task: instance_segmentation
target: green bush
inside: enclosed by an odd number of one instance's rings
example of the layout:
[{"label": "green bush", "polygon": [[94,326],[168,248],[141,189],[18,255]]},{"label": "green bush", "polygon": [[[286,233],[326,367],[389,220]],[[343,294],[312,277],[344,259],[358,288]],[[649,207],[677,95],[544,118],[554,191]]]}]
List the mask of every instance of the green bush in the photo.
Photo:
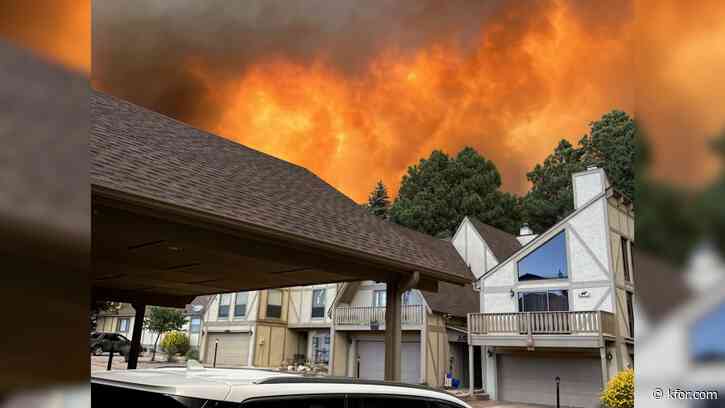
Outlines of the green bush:
[{"label": "green bush", "polygon": [[608,382],[606,389],[602,392],[601,399],[604,406],[611,408],[634,408],[634,373],[633,369],[627,369],[619,373]]},{"label": "green bush", "polygon": [[186,354],[187,361],[188,360],[199,360],[199,352],[197,348],[193,347],[189,349],[189,350]]},{"label": "green bush", "polygon": [[169,360],[171,360],[175,355],[180,354],[186,354],[190,349],[190,344],[188,336],[184,332],[176,331],[171,331],[165,335],[161,343],[161,349],[166,353]]}]

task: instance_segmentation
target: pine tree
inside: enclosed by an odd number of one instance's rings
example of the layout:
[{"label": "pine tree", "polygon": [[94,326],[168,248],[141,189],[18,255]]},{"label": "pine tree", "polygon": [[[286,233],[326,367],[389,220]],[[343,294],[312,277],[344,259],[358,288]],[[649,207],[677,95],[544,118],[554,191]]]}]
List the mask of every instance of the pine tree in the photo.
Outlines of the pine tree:
[{"label": "pine tree", "polygon": [[481,156],[474,148],[466,147],[453,158],[440,150],[433,151],[429,157],[408,168],[408,172],[403,177],[398,195],[390,210],[391,221],[439,238],[452,237],[464,217],[473,216],[484,222],[510,232],[516,232],[520,222],[516,196],[500,191],[501,177],[494,163]]},{"label": "pine tree", "polygon": [[382,181],[378,181],[374,189],[369,196],[367,207],[370,213],[381,218],[386,219],[388,218],[388,214],[391,204],[387,190]]}]

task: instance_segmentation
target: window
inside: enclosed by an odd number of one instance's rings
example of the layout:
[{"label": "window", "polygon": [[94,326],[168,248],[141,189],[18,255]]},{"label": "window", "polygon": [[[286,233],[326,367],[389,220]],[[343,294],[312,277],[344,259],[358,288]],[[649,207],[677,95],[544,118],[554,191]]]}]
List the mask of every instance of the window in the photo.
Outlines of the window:
[{"label": "window", "polygon": [[626,282],[631,282],[629,259],[628,241],[625,237],[621,237],[621,248],[623,264],[624,278]]},{"label": "window", "polygon": [[633,299],[633,295],[630,291],[626,293],[627,300],[627,304],[628,322],[629,332],[631,337],[634,338],[634,319]]},{"label": "window", "polygon": [[518,294],[519,312],[559,311],[569,311],[568,290],[545,290],[547,291],[529,292],[521,292]]},{"label": "window", "polygon": [[690,350],[693,360],[700,362],[716,362],[720,363],[725,362],[725,342],[722,337],[722,331],[725,326],[725,304],[724,302],[704,316],[693,325],[690,335]]},{"label": "window", "polygon": [[348,408],[452,408],[463,407],[459,405],[441,401],[441,402],[431,400],[424,398],[418,398],[409,396],[387,395],[382,395],[356,396],[352,395],[348,397]]},{"label": "window", "polygon": [[518,277],[519,281],[546,279],[563,279],[568,278],[568,274],[566,248],[566,240],[564,230],[527,255],[518,262]]},{"label": "window", "polygon": [[220,408],[226,408],[239,407],[238,403],[215,401],[168,394],[156,392],[135,390],[129,388],[91,383],[91,407],[117,408],[130,406],[162,408],[177,408],[200,407],[202,406]]},{"label": "window", "polygon": [[219,296],[218,318],[229,318],[229,310],[231,302],[232,294],[223,294]]},{"label": "window", "polygon": [[281,318],[282,304],[282,294],[281,290],[276,289],[268,290],[267,307],[267,318]]},{"label": "window", "polygon": [[190,332],[193,333],[199,333],[200,331],[201,323],[201,319],[197,317],[191,319],[190,324]]},{"label": "window", "polygon": [[314,289],[312,296],[312,303],[311,318],[324,318],[325,311],[326,291],[325,289]]},{"label": "window", "polygon": [[238,292],[235,297],[234,314],[234,318],[241,318],[246,316],[246,311],[248,299],[248,292]]},{"label": "window", "polygon": [[306,396],[293,396],[267,397],[249,401],[243,403],[240,407],[247,408],[344,408],[346,405],[345,397],[341,395],[339,396]]},{"label": "window", "polygon": [[312,358],[315,363],[328,363],[329,361],[330,335],[319,335],[312,337],[312,350],[313,354]]},{"label": "window", "polygon": [[373,302],[372,306],[375,307],[385,307],[386,305],[386,291],[384,290],[375,290],[373,293]]},{"label": "window", "polygon": [[118,327],[117,331],[124,333],[127,333],[129,329],[129,319],[127,318],[122,318],[124,319],[119,319],[118,323]]},{"label": "window", "polygon": [[411,304],[412,297],[411,294],[412,293],[409,289],[408,291],[404,292],[402,296],[402,303],[403,305],[407,305]]}]

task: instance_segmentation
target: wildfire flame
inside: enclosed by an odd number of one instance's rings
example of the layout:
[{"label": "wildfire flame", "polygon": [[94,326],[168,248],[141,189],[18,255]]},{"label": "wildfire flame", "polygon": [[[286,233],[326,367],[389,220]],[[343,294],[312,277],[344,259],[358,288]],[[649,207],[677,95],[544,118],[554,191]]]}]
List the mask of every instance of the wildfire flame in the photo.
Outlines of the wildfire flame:
[{"label": "wildfire flame", "polygon": [[[632,84],[629,77],[630,49],[619,37],[593,43],[585,27],[570,20],[565,7],[555,8],[547,20],[551,25],[545,29],[529,31],[513,44],[502,46],[499,37],[507,35],[505,24],[493,24],[482,30],[473,50],[442,39],[411,54],[390,46],[373,58],[359,73],[352,75],[337,70],[321,56],[311,63],[301,64],[282,58],[259,61],[234,80],[219,81],[213,74],[214,70],[198,61],[189,64],[189,70],[202,80],[223,113],[202,124],[211,131],[309,168],[358,201],[363,201],[376,181],[382,178],[394,193],[406,168],[435,149],[443,149],[452,155],[468,144],[495,162],[503,174],[505,188],[520,192],[528,187],[522,174],[544,157],[562,137],[577,138],[586,132],[588,123],[614,107],[631,111],[633,107]],[[583,70],[581,56],[587,53],[592,63]]]},{"label": "wildfire flame", "polygon": [[[637,115],[646,126],[654,149],[655,171],[658,176],[688,184],[705,182],[718,168],[704,142],[722,129],[725,112],[717,101],[725,90],[725,80],[720,74],[725,63],[721,45],[725,40],[725,6],[717,0],[705,0],[695,5],[677,1],[624,0],[606,3],[556,0],[504,3],[479,23],[473,42],[462,44],[436,28],[439,14],[429,15],[415,26],[427,41],[410,48],[382,37],[383,47],[366,47],[354,70],[340,69],[340,58],[327,55],[323,46],[313,58],[295,58],[273,48],[239,61],[227,52],[217,51],[219,41],[236,41],[236,37],[215,37],[188,53],[184,45],[209,31],[192,32],[174,43],[151,46],[185,30],[180,26],[160,27],[169,17],[149,21],[144,10],[126,23],[119,3],[107,14],[139,36],[127,38],[114,30],[99,38],[95,34],[108,21],[95,19],[94,39],[101,49],[113,42],[120,55],[99,53],[100,75],[94,68],[94,86],[308,168],[356,200],[362,201],[378,179],[383,179],[393,195],[406,168],[437,148],[452,154],[470,144],[499,166],[506,190],[522,192],[528,187],[523,174],[547,155],[562,137],[574,142],[586,132],[588,123],[615,107]],[[3,17],[18,18],[0,24],[0,34],[81,72],[90,73],[90,2],[86,0],[58,0],[41,2],[13,2]],[[168,108],[168,104],[180,101],[187,106],[204,100],[203,110]],[[177,90],[189,75],[204,86]],[[172,71],[156,70],[155,64],[168,58]],[[635,17],[609,12],[632,7]],[[180,50],[183,60],[167,55],[169,50]],[[183,71],[174,84],[167,77]],[[202,51],[210,46],[216,50],[210,54]],[[153,37],[161,28],[167,35]],[[167,9],[162,1],[153,7]],[[194,25],[204,25],[195,15]],[[221,76],[218,66],[227,63]],[[348,55],[357,56],[353,46]]]}]

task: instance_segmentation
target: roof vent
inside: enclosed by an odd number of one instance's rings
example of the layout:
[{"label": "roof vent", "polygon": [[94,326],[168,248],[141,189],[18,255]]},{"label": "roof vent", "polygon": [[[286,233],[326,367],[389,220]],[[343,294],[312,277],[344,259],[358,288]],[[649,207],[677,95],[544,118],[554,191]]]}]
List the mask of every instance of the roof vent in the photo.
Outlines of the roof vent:
[{"label": "roof vent", "polygon": [[529,242],[536,238],[538,235],[534,234],[534,233],[530,228],[528,224],[529,223],[523,223],[520,229],[520,232],[518,237],[516,237],[519,242],[521,245],[525,245]]},{"label": "roof vent", "polygon": [[519,236],[523,236],[532,235],[533,233],[528,224],[529,223],[523,223],[520,229],[520,231]]}]

